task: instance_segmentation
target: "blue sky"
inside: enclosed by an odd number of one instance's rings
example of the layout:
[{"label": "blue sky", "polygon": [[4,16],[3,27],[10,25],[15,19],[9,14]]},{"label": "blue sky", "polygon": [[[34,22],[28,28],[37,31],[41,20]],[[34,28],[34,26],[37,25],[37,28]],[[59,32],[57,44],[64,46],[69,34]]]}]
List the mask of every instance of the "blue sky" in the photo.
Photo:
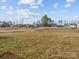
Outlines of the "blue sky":
[{"label": "blue sky", "polygon": [[63,19],[65,21],[69,21],[73,19],[73,21],[78,20],[79,16],[79,12],[78,14],[79,10],[79,0],[0,0],[0,20],[3,21],[3,20],[10,21],[18,21],[20,23],[23,18],[24,20],[24,22],[27,23],[32,23],[32,22],[40,20],[43,15],[46,14],[53,20],[57,21],[61,19]]}]

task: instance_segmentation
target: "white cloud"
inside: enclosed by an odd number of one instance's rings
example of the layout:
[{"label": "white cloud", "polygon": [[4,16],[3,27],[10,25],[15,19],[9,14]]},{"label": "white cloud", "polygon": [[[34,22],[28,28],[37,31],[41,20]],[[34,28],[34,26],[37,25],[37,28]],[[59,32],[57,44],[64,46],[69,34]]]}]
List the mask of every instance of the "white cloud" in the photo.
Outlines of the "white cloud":
[{"label": "white cloud", "polygon": [[76,0],[66,0],[66,3],[64,7],[66,8],[71,6]]},{"label": "white cloud", "polygon": [[58,3],[56,3],[53,5],[55,9],[56,8],[58,7]]},{"label": "white cloud", "polygon": [[75,18],[79,18],[79,16],[74,16]]},{"label": "white cloud", "polygon": [[20,0],[18,3],[19,5],[22,4],[30,5],[31,7],[34,6],[32,7],[37,6],[43,6],[42,2],[44,1],[42,0]]},{"label": "white cloud", "polygon": [[63,7],[67,8],[71,6],[71,4],[69,3],[67,4]]},{"label": "white cloud", "polygon": [[42,2],[44,1],[42,0],[38,0],[37,3],[39,5],[43,6]]},{"label": "white cloud", "polygon": [[11,10],[14,8],[11,6],[8,8]]},{"label": "white cloud", "polygon": [[1,6],[1,9],[4,10],[12,10],[15,9],[11,6],[10,5],[7,9],[7,6]]},{"label": "white cloud", "polygon": [[77,0],[66,0],[67,3],[73,3]]},{"label": "white cloud", "polygon": [[39,13],[35,13],[27,9],[19,9],[15,12],[17,13],[19,18],[32,18],[37,16],[41,16],[40,15]]},{"label": "white cloud", "polygon": [[37,5],[33,6],[34,5],[30,6],[30,8],[34,8],[35,9],[39,8]]},{"label": "white cloud", "polygon": [[29,4],[34,3],[33,0],[20,0],[19,3],[20,4]]},{"label": "white cloud", "polygon": [[1,9],[4,10],[6,9],[6,6],[1,6]]},{"label": "white cloud", "polygon": [[6,0],[1,0],[2,2],[6,2]]}]

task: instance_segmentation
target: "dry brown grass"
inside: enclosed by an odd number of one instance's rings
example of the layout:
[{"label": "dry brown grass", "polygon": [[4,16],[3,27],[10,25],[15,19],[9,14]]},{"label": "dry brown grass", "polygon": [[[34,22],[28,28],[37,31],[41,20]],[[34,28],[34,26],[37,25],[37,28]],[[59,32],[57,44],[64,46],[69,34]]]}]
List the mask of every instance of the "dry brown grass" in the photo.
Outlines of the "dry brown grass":
[{"label": "dry brown grass", "polygon": [[[59,29],[50,29],[52,30],[48,29],[50,30],[47,30],[43,31],[45,30],[39,31],[38,30],[31,32],[33,31],[29,32],[15,32],[11,33],[13,32],[9,33],[0,33],[0,54],[1,52],[0,56],[1,54],[5,54],[4,55],[0,57],[0,59],[7,59],[8,57],[9,56],[12,56],[8,58],[10,59],[14,58],[12,59],[79,59],[79,30],[71,29],[61,29],[63,30]],[[6,52],[7,50],[9,54],[8,55],[8,56],[6,56],[7,54]],[[13,55],[10,55],[11,54]],[[18,57],[20,58],[17,58]]]}]

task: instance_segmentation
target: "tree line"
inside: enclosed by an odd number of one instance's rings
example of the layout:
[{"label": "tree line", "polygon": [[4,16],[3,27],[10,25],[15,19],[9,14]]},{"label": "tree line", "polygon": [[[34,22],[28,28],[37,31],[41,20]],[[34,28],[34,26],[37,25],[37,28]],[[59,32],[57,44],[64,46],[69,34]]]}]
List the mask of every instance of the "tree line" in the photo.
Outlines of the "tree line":
[{"label": "tree line", "polygon": [[[46,15],[44,15],[41,19],[41,20],[34,22],[32,23],[34,24],[23,24],[23,21],[22,24],[15,24],[15,22],[10,21],[6,22],[4,21],[0,21],[0,27],[12,27],[10,26],[15,27],[13,26],[20,27],[60,27],[69,26],[70,24],[67,23],[63,24],[63,20],[59,20],[58,23],[55,23],[54,20],[53,20]],[[75,23],[71,23],[71,25],[74,25],[77,27],[77,24]]]},{"label": "tree line", "polygon": [[[54,21],[55,20],[53,20],[46,15],[44,15],[41,19],[41,20],[36,22],[37,27],[41,26],[42,27],[73,27],[77,28],[77,27],[79,23],[74,22],[73,24],[72,20],[70,23],[66,22],[68,23],[65,22],[64,24],[63,20],[59,20],[56,24]],[[35,24],[35,23],[34,22],[34,24]]]},{"label": "tree line", "polygon": [[[53,21],[55,20],[53,20],[46,15],[44,15],[41,19],[41,20],[36,22],[36,23],[38,27],[39,26],[45,27],[49,27],[53,26],[51,27],[57,26],[62,27],[63,26],[62,23],[63,25],[63,20],[60,20],[58,21],[59,25],[56,25],[58,24]],[[34,25],[35,23],[35,22],[33,23]]]}]

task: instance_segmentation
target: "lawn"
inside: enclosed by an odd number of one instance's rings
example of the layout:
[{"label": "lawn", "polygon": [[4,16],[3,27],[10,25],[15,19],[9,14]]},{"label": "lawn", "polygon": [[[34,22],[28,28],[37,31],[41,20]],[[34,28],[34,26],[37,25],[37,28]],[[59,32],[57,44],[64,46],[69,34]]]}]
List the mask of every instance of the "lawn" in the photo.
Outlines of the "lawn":
[{"label": "lawn", "polygon": [[48,30],[43,31],[45,30],[41,31],[35,31],[31,32],[33,31],[29,32],[31,31],[27,32],[9,32],[11,33],[7,32],[3,33],[1,31],[0,36],[0,59],[79,59],[79,30],[72,29],[68,30],[62,29],[63,30],[58,31],[60,30],[52,30],[46,31]]}]

